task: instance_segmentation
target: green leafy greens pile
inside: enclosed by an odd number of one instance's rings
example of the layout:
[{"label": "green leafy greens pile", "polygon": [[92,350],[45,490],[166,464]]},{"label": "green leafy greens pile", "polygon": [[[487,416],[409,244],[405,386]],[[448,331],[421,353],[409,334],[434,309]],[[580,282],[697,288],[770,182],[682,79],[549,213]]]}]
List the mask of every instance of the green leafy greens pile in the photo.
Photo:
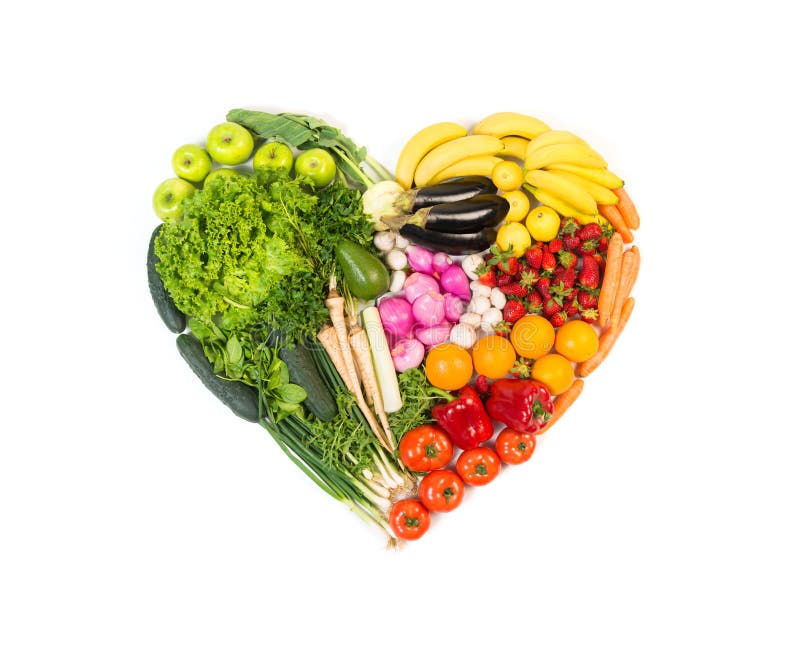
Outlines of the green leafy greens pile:
[{"label": "green leafy greens pile", "polygon": [[166,288],[180,310],[206,325],[214,324],[226,332],[247,330],[257,323],[263,323],[284,333],[288,341],[294,343],[315,335],[329,316],[324,302],[330,276],[335,270],[334,246],[344,238],[367,247],[371,238],[371,224],[362,211],[360,193],[338,182],[323,189],[314,189],[312,185],[280,171],[260,171],[253,175],[218,179],[183,201],[181,221],[164,226],[155,243],[159,261],[157,267]]}]

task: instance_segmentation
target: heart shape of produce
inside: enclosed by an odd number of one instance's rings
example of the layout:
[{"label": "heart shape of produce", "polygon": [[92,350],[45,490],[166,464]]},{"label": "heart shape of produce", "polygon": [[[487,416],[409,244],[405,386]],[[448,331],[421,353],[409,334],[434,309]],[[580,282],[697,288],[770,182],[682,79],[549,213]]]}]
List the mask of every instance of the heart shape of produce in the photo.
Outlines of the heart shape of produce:
[{"label": "heart shape of produce", "polygon": [[539,436],[553,426],[581,394],[585,379],[605,360],[632,314],[640,254],[632,242],[640,218],[623,184],[598,151],[572,132],[553,129],[535,117],[511,112],[492,113],[470,129],[453,122],[434,123],[411,136],[400,153],[393,175],[338,129],[307,115],[235,109],[208,134],[204,145],[184,144],[171,159],[175,175],[158,185],[152,202],[162,222],[151,235],[147,264],[150,291],[160,317],[177,338],[178,351],[205,386],[242,419],[262,424],[286,454],[323,490],[384,532],[392,545],[423,536],[434,517],[458,509],[466,487],[488,485],[504,468],[529,461]]}]

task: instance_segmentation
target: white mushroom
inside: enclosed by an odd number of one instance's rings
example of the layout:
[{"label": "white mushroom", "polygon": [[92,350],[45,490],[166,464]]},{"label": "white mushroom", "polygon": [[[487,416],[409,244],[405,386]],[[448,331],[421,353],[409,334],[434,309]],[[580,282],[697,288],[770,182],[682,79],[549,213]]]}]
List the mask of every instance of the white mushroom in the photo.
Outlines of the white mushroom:
[{"label": "white mushroom", "polygon": [[503,315],[501,310],[493,307],[487,310],[482,316],[481,325],[481,329],[486,332],[493,332],[496,324],[500,323],[503,319]]},{"label": "white mushroom", "polygon": [[478,266],[484,263],[483,257],[479,254],[474,254],[465,257],[461,263],[461,267],[469,278],[471,280],[475,280],[479,277],[475,272]]},{"label": "white mushroom", "polygon": [[399,235],[397,235],[395,240],[395,244],[396,248],[403,249],[407,248],[409,245],[409,241],[403,237]]},{"label": "white mushroom", "polygon": [[475,329],[476,329],[480,326],[482,318],[480,314],[473,312],[466,312],[460,317],[459,321],[461,324],[465,324]]},{"label": "white mushroom", "polygon": [[391,269],[396,271],[404,269],[409,264],[405,252],[396,248],[388,252],[385,259],[387,266]]},{"label": "white mushroom", "polygon": [[407,276],[404,271],[400,270],[395,270],[391,275],[390,285],[389,290],[392,293],[398,293],[403,290],[404,284]]},{"label": "white mushroom", "polygon": [[492,288],[478,281],[474,281],[470,283],[470,288],[472,291],[474,297],[480,296],[484,297],[489,298],[491,294]]},{"label": "white mushroom", "polygon": [[459,323],[452,327],[449,338],[451,342],[467,349],[471,348],[477,341],[477,335],[475,330],[467,324]]},{"label": "white mushroom", "polygon": [[480,296],[475,296],[467,307],[467,312],[472,312],[477,314],[482,315],[490,309],[491,305],[490,301],[488,297]]},{"label": "white mushroom", "polygon": [[373,242],[375,246],[379,251],[386,252],[394,248],[396,243],[396,234],[391,231],[382,231],[375,233],[373,238]]},{"label": "white mushroom", "polygon": [[501,310],[505,307],[507,300],[505,295],[499,288],[495,287],[491,291],[490,299],[492,306],[496,308]]}]

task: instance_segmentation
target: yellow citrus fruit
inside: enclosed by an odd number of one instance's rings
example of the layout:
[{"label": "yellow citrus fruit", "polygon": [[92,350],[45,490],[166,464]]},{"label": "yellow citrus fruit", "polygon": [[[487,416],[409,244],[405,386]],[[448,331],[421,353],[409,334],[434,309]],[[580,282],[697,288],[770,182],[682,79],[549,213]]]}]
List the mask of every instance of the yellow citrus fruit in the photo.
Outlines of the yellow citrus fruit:
[{"label": "yellow citrus fruit", "polygon": [[582,362],[588,360],[598,351],[599,345],[598,334],[591,325],[581,320],[574,320],[566,323],[556,332],[555,347],[557,352],[573,362]]},{"label": "yellow citrus fruit", "polygon": [[531,237],[524,225],[518,222],[503,224],[497,232],[496,243],[502,252],[513,246],[513,255],[520,258],[531,245]]},{"label": "yellow citrus fruit", "polygon": [[425,362],[425,373],[428,380],[433,386],[446,390],[456,390],[465,386],[471,378],[473,373],[473,365],[471,356],[467,350],[452,343],[445,343],[432,348],[429,352]]},{"label": "yellow citrus fruit", "polygon": [[525,358],[538,358],[548,353],[553,347],[555,336],[555,331],[552,324],[544,317],[532,313],[519,319],[513,326],[509,339],[519,355]]},{"label": "yellow citrus fruit", "polygon": [[509,210],[505,218],[505,222],[518,222],[523,220],[527,216],[530,206],[530,201],[527,195],[522,190],[512,190],[505,193],[501,196],[509,202]]},{"label": "yellow citrus fruit", "polygon": [[530,211],[526,219],[526,227],[533,239],[537,241],[548,242],[555,238],[559,232],[561,220],[557,212],[553,209],[547,206],[539,206]]},{"label": "yellow citrus fruit", "polygon": [[553,396],[560,394],[567,390],[575,378],[573,364],[563,356],[559,354],[551,353],[543,356],[535,361],[531,373],[531,378],[540,382],[547,386]]},{"label": "yellow citrus fruit", "polygon": [[503,161],[496,164],[492,172],[492,181],[497,188],[504,191],[509,191],[519,189],[523,182],[523,174],[522,169],[516,162],[510,161]]},{"label": "yellow citrus fruit", "polygon": [[506,376],[514,365],[516,358],[516,352],[512,344],[506,338],[496,335],[489,335],[479,339],[472,349],[472,358],[475,370],[479,374],[494,379]]}]

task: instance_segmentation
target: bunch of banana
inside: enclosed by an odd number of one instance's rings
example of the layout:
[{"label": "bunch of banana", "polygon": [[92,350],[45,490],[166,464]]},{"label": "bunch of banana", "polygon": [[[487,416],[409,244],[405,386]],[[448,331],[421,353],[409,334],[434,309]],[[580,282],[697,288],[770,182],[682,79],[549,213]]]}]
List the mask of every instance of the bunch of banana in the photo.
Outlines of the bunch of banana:
[{"label": "bunch of banana", "polygon": [[562,215],[575,217],[581,221],[591,220],[599,216],[598,205],[614,205],[619,199],[612,189],[621,187],[623,183],[619,177],[608,170],[606,161],[582,139],[570,132],[561,130],[550,130],[530,140],[525,151],[524,162],[526,187],[538,201],[553,208]]},{"label": "bunch of banana", "polygon": [[398,183],[408,189],[413,185],[420,187],[438,183],[446,179],[469,175],[491,176],[494,166],[502,160],[499,155],[508,155],[523,158],[529,141],[550,130],[548,126],[538,119],[526,115],[510,112],[500,112],[487,117],[475,125],[471,134],[458,124],[450,122],[437,123],[422,129],[407,142],[399,156],[395,175]]}]

